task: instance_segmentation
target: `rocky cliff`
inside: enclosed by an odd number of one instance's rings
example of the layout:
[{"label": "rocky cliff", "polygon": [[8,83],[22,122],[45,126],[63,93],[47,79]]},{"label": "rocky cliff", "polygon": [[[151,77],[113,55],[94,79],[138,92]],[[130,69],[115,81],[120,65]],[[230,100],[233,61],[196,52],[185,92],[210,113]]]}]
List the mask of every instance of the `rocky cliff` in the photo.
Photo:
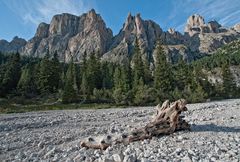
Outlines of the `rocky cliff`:
[{"label": "rocky cliff", "polygon": [[211,21],[207,23],[205,23],[205,21],[203,17],[199,15],[195,14],[195,15],[190,16],[188,20],[187,19],[187,24],[185,28],[185,43],[183,44],[189,48],[191,52],[197,53],[205,55],[208,54],[212,54],[217,49],[225,44],[229,43],[232,41],[240,38],[239,26],[237,25],[232,28],[229,29],[222,26],[216,21]]},{"label": "rocky cliff", "polygon": [[22,48],[21,53],[25,55],[30,55],[39,57],[43,57],[48,51],[51,55],[55,52],[59,53],[59,57],[63,62],[64,60],[68,61],[72,57],[74,57],[75,61],[79,61],[86,50],[87,55],[93,53],[91,52],[97,51],[101,54],[106,53],[110,45],[113,36],[111,29],[107,28],[105,24],[100,15],[96,14],[96,13],[93,9],[87,13],[80,16],[73,15],[64,13],[65,14],[56,15],[53,17],[50,24],[41,23],[38,27],[37,31],[34,37],[28,41],[26,45]]},{"label": "rocky cliff", "polygon": [[9,42],[5,40],[0,40],[0,51],[3,52],[9,53],[14,52],[15,52],[19,51],[22,47],[26,45],[27,41],[26,43],[26,40],[23,39],[16,36],[16,38],[15,36],[11,42]]},{"label": "rocky cliff", "polygon": [[[38,57],[43,57],[48,52],[51,54],[57,52],[61,61],[69,61],[72,56],[75,61],[80,61],[85,51],[89,55],[93,52],[98,52],[102,58],[104,60],[123,63],[132,55],[135,39],[138,38],[143,57],[147,58],[151,61],[153,61],[155,49],[154,48],[156,41],[160,38],[163,43],[169,61],[176,62],[182,55],[182,58],[190,62],[203,56],[211,54],[223,45],[240,38],[240,23],[231,28],[225,28],[216,21],[211,21],[206,23],[203,17],[196,14],[189,17],[186,24],[184,35],[171,28],[167,31],[163,31],[158,24],[151,20],[143,20],[139,14],[134,16],[130,14],[128,15],[122,28],[117,35],[113,36],[111,29],[107,28],[105,23],[99,14],[97,14],[93,9],[88,12],[80,16],[77,16],[65,13],[54,16],[49,24],[43,23],[39,24],[36,33],[33,38],[26,43],[25,41],[13,40],[13,42],[17,42],[17,44],[10,42],[0,41],[0,51],[20,50],[21,54]],[[8,44],[14,44],[13,46],[9,46]]]}]

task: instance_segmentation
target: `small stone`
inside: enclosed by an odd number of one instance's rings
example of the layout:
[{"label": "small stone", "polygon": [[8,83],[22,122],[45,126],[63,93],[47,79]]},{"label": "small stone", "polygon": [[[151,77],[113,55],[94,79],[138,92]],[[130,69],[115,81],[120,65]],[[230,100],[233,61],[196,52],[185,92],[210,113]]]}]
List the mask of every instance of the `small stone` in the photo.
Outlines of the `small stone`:
[{"label": "small stone", "polygon": [[130,154],[132,155],[126,155],[124,158],[123,162],[135,162],[136,161],[136,157],[135,154]]},{"label": "small stone", "polygon": [[75,162],[80,162],[84,161],[86,157],[81,155],[82,154],[78,154],[73,160]]},{"label": "small stone", "polygon": [[44,144],[42,141],[38,143],[38,147],[41,148],[43,148]]},{"label": "small stone", "polygon": [[70,158],[67,158],[66,162],[72,162],[74,161]]},{"label": "small stone", "polygon": [[235,156],[237,154],[233,151],[231,150],[226,153],[230,154],[231,156]]},{"label": "small stone", "polygon": [[188,150],[188,153],[192,155],[196,155],[194,151],[190,150]]},{"label": "small stone", "polygon": [[211,159],[211,161],[215,162],[217,159],[214,157],[209,158]]},{"label": "small stone", "polygon": [[59,161],[60,155],[59,154],[55,154],[53,160],[51,161],[57,161],[55,162]]},{"label": "small stone", "polygon": [[177,148],[175,152],[177,153],[181,153],[182,149],[181,148]]},{"label": "small stone", "polygon": [[31,153],[30,156],[30,158],[34,158],[38,156],[39,155],[35,153]]},{"label": "small stone", "polygon": [[179,140],[183,140],[183,137],[182,136],[178,136],[177,139]]},{"label": "small stone", "polygon": [[[129,155],[131,153],[131,149],[128,147],[124,152],[123,154],[125,155]],[[128,146],[129,146],[129,145],[128,144]]]},{"label": "small stone", "polygon": [[192,162],[191,158],[187,155],[183,158],[183,161],[186,162]]},{"label": "small stone", "polygon": [[104,156],[100,158],[99,161],[100,162],[116,162],[114,160],[110,159],[105,156]]},{"label": "small stone", "polygon": [[55,152],[55,146],[54,148],[47,152],[44,157],[47,158],[51,157],[51,155],[52,157]]},{"label": "small stone", "polygon": [[141,158],[141,162],[151,162],[149,160],[145,158]]},{"label": "small stone", "polygon": [[20,159],[21,160],[25,158],[26,157],[24,153],[23,152],[19,152],[15,157],[16,159]]},{"label": "small stone", "polygon": [[124,157],[123,156],[122,154],[114,154],[113,156],[112,154],[114,161],[118,162],[122,162]]}]

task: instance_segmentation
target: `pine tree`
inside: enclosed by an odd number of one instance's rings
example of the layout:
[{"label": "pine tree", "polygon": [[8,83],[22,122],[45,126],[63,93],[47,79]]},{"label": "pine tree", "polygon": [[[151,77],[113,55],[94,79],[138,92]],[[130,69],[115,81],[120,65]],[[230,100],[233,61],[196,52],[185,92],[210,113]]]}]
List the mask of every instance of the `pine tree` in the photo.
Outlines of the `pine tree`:
[{"label": "pine tree", "polygon": [[88,84],[88,94],[91,95],[93,94],[93,89],[95,88],[100,89],[102,86],[102,81],[101,66],[100,59],[96,57],[96,54],[94,53],[92,53],[87,61],[86,78],[87,76]]},{"label": "pine tree", "polygon": [[158,99],[161,100],[168,99],[172,90],[172,71],[170,63],[168,63],[166,58],[165,53],[161,44],[160,41],[158,41],[156,47],[156,51],[157,49],[156,55],[154,75],[154,87],[158,92]]},{"label": "pine tree", "polygon": [[134,89],[138,86],[140,82],[140,78],[144,78],[144,66],[142,58],[141,51],[139,45],[138,39],[136,37],[135,44],[133,58],[132,60],[133,66],[132,70],[133,74],[133,89]]},{"label": "pine tree", "polygon": [[234,80],[234,78],[230,70],[229,64],[228,63],[224,63],[226,64],[223,64],[222,69],[223,85],[223,96],[226,97],[230,97],[230,98],[234,96],[234,93],[236,89],[236,84]]},{"label": "pine tree", "polygon": [[85,100],[88,96],[87,97],[88,93],[88,83],[86,75],[86,73],[83,73],[81,84],[81,88],[80,86],[81,90],[81,93],[83,96]]},{"label": "pine tree", "polygon": [[17,88],[19,92],[21,92],[24,96],[31,97],[37,93],[37,89],[34,71],[34,65],[29,64],[25,66],[22,71],[20,79],[18,83],[18,84]]},{"label": "pine tree", "polygon": [[104,64],[103,62],[101,66],[102,80],[102,88],[105,89],[111,89],[113,85],[112,74],[113,76],[112,71],[113,66],[112,68],[111,63],[104,62]]},{"label": "pine tree", "polygon": [[114,76],[114,86],[113,97],[116,103],[119,104],[127,104],[129,101],[131,96],[130,93],[130,85],[128,84],[127,73],[125,68],[123,67],[118,67],[115,69]]},{"label": "pine tree", "polygon": [[146,103],[148,99],[148,97],[146,93],[148,90],[148,88],[145,84],[144,86],[143,78],[140,78],[139,84],[136,88],[136,90],[133,101],[134,103],[134,104],[138,105],[142,105],[146,104]]},{"label": "pine tree", "polygon": [[152,80],[152,74],[150,70],[150,62],[147,56],[147,54],[145,59],[143,59],[144,73],[144,82],[145,84],[149,84]]},{"label": "pine tree", "polygon": [[82,76],[85,72],[86,75],[87,65],[87,55],[86,51],[84,51],[82,60],[81,69],[82,69],[81,72]]},{"label": "pine tree", "polygon": [[69,103],[76,102],[77,100],[77,91],[74,87],[76,80],[75,81],[76,76],[75,71],[75,66],[73,62],[73,60],[71,60],[71,64],[70,62],[66,75],[66,78],[65,85],[62,97],[62,102],[65,103]]},{"label": "pine tree", "polygon": [[61,68],[60,63],[59,61],[57,52],[55,52],[53,58],[51,62],[51,67],[48,69],[52,71],[51,81],[50,79],[50,81],[53,92],[56,92],[59,88],[60,81],[61,77]]},{"label": "pine tree", "polygon": [[116,67],[114,74],[114,87],[117,88],[121,87],[122,85],[121,74],[120,67]]},{"label": "pine tree", "polygon": [[191,94],[192,102],[201,102],[205,101],[205,99],[207,95],[201,85],[198,83],[196,88],[193,92],[193,94]]},{"label": "pine tree", "polygon": [[38,81],[38,85],[39,87],[38,88],[42,94],[47,94],[53,91],[53,87],[51,87],[51,81],[52,81],[51,77],[53,74],[53,72],[50,67],[51,67],[50,57],[49,53],[47,53],[42,60],[40,64],[39,76],[38,79],[39,79]]},{"label": "pine tree", "polygon": [[40,82],[41,84],[40,79],[40,71],[41,67],[40,69],[41,65],[41,61],[37,62],[37,63],[33,65],[33,70],[34,76],[33,76],[36,86],[36,90],[37,94],[40,94],[40,87],[39,89],[40,85]]},{"label": "pine tree", "polygon": [[189,68],[187,64],[183,59],[184,58],[180,57],[176,66],[175,67],[174,79],[175,83],[174,87],[178,87],[176,88],[181,91],[184,90],[185,86],[191,83],[191,80],[192,76],[191,76]]},{"label": "pine tree", "polygon": [[21,54],[17,53],[13,55],[12,55],[9,61],[5,67],[5,72],[3,76],[1,85],[2,87],[1,92],[2,90],[1,95],[5,95],[9,92],[15,89],[16,89],[17,85],[21,75],[21,68],[20,59],[20,55]]}]

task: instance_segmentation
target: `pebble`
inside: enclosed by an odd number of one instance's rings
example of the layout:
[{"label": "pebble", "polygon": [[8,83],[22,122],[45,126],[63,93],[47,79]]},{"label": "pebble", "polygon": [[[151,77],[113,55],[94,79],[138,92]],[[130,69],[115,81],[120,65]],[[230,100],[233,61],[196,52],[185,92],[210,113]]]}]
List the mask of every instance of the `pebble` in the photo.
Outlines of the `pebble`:
[{"label": "pebble", "polygon": [[136,161],[136,157],[135,154],[130,154],[132,155],[126,155],[123,160],[123,162],[135,162]]},{"label": "pebble", "polygon": [[38,147],[41,148],[43,148],[44,144],[42,141],[38,143]]},{"label": "pebble", "polygon": [[183,158],[183,161],[186,162],[192,162],[191,158],[187,155]]},{"label": "pebble", "polygon": [[55,152],[55,147],[49,151],[45,154],[44,158],[47,158],[53,156],[53,155]]},{"label": "pebble", "polygon": [[183,137],[182,136],[178,136],[177,139],[181,141],[182,139],[183,141]]},{"label": "pebble", "polygon": [[124,157],[122,154],[113,154],[112,156],[114,161],[118,162],[122,162]]}]

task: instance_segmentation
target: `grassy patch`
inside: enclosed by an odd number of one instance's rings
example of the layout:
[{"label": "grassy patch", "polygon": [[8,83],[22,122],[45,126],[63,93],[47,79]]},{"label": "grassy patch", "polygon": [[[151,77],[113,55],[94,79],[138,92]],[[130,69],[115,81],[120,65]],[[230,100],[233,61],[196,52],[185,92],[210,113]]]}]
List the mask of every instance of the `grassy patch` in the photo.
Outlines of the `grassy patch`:
[{"label": "grassy patch", "polygon": [[62,110],[81,109],[105,109],[115,107],[117,106],[113,104],[95,103],[90,103],[80,104],[76,103],[74,104],[70,104],[54,103],[42,103],[38,102],[35,104],[27,102],[28,103],[21,104],[14,102],[13,102],[10,100],[4,99],[0,99],[0,113],[21,113],[34,111],[38,111],[57,110]]}]

